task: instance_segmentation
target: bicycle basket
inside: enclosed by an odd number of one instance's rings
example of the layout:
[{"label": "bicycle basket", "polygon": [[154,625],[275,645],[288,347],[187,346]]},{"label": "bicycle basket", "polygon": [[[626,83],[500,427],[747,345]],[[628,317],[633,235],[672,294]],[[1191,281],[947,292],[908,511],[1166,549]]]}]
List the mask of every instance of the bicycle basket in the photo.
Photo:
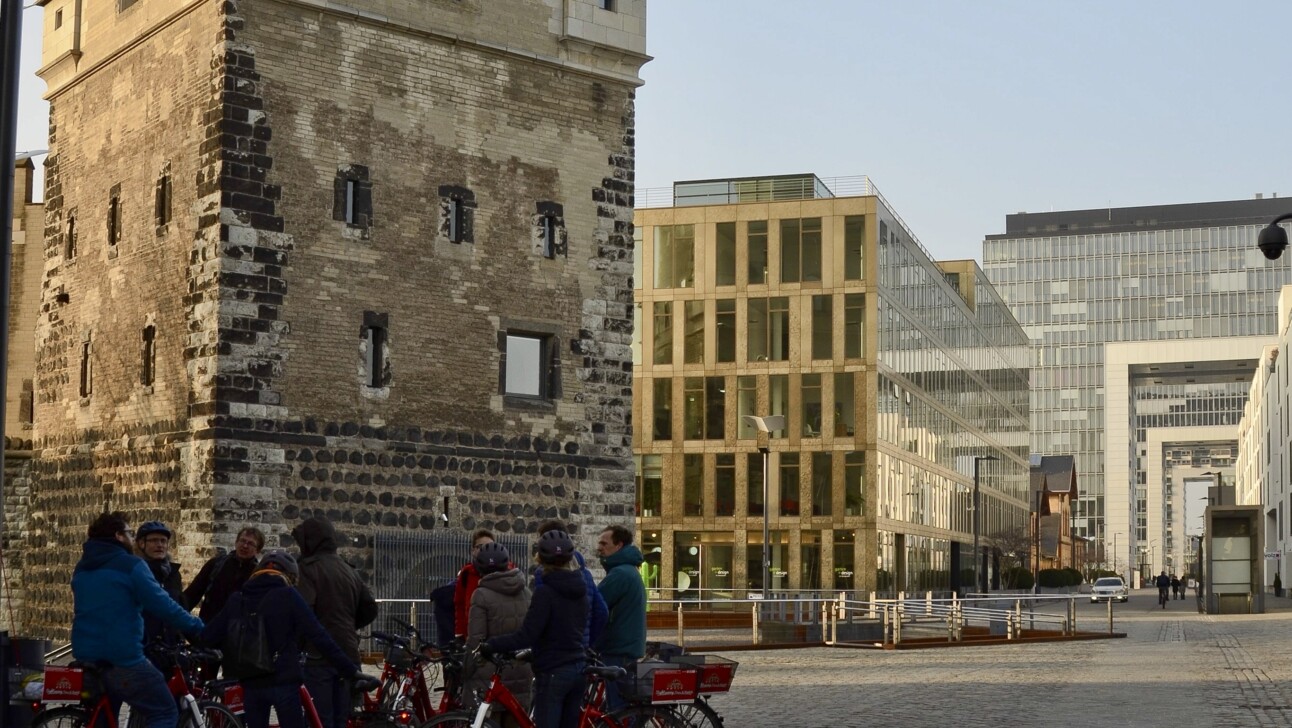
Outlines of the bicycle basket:
[{"label": "bicycle basket", "polygon": [[698,683],[698,693],[703,694],[710,694],[730,691],[731,686],[738,663],[732,660],[715,655],[701,654],[679,655],[673,658],[672,662],[679,664],[693,666],[699,670]]},{"label": "bicycle basket", "polygon": [[385,661],[396,670],[405,670],[412,664],[414,657],[406,648],[396,644],[388,647],[385,654]]},{"label": "bicycle basket", "polygon": [[692,702],[698,695],[698,673],[695,667],[678,665],[656,661],[645,661],[634,664],[630,673],[621,683],[621,689],[627,699],[634,702],[647,702],[659,704]]}]

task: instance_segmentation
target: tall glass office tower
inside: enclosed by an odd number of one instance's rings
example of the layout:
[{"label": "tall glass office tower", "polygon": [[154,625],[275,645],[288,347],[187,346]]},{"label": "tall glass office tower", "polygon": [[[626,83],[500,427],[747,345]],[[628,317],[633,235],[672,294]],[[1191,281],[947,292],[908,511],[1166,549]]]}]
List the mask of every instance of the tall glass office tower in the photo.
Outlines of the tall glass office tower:
[{"label": "tall glass office tower", "polygon": [[1278,288],[1292,280],[1288,259],[1267,262],[1254,245],[1260,228],[1278,214],[1292,210],[1292,200],[1254,200],[1008,215],[1005,233],[985,238],[982,267],[1031,339],[1032,453],[1076,456],[1080,495],[1076,515],[1075,532],[1097,542],[1110,565],[1161,568],[1182,566],[1184,544],[1179,531],[1183,478],[1232,476],[1232,445],[1262,341],[1275,333]]}]

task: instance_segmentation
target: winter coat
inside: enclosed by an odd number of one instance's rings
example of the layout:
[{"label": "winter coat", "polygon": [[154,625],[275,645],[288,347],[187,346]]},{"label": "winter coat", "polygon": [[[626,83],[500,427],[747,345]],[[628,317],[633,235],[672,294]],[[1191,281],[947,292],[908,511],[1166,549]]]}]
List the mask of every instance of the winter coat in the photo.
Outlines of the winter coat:
[{"label": "winter coat", "polygon": [[[576,551],[574,555],[585,583],[586,589],[591,598],[587,624],[584,631],[584,647],[590,647],[597,644],[605,627],[608,617],[608,609],[605,601],[598,589],[591,572],[587,570],[584,559],[581,553]],[[535,591],[542,583],[544,578],[542,567],[535,569]]]},{"label": "winter coat", "polygon": [[1171,582],[1169,576],[1162,574],[1155,578],[1155,585],[1160,589],[1164,589],[1169,587]]},{"label": "winter coat", "polygon": [[455,608],[454,599],[456,591],[455,582],[451,581],[431,590],[430,597],[432,602],[436,633],[436,645],[443,646],[449,644],[455,638]]},{"label": "winter coat", "polygon": [[[311,608],[331,637],[341,648],[353,663],[359,662],[357,630],[368,625],[377,617],[376,602],[356,571],[337,555],[336,533],[331,523],[323,519],[311,518],[304,521],[292,531],[292,536],[300,548],[301,557],[298,561],[300,573],[297,589],[307,605]],[[312,664],[323,663],[323,657],[316,649],[309,649],[308,656]]]},{"label": "winter coat", "polygon": [[492,650],[509,652],[527,648],[533,648],[532,665],[535,673],[548,672],[559,666],[585,660],[584,638],[589,612],[589,592],[580,570],[562,570],[545,573],[542,583],[536,588],[519,631],[486,640]]},{"label": "winter coat", "polygon": [[480,581],[480,576],[473,563],[468,563],[458,572],[454,594],[454,636],[465,639],[468,633],[469,613],[472,602],[472,596]]},{"label": "winter coat", "polygon": [[[183,595],[180,565],[167,559],[155,560],[145,558],[144,560],[153,576],[166,593],[182,608],[188,609]],[[143,639],[145,646],[159,639],[167,645],[178,645],[181,640],[180,630],[167,626],[162,618],[144,613],[144,634]]]},{"label": "winter coat", "polygon": [[602,655],[638,659],[644,656],[646,643],[646,593],[638,568],[645,559],[636,545],[627,544],[613,554],[601,560],[607,574],[598,588],[608,607],[609,617],[597,649]]},{"label": "winter coat", "polygon": [[278,573],[261,571],[247,582],[241,591],[231,597],[222,611],[202,630],[200,641],[218,648],[227,636],[230,621],[249,612],[257,613],[262,618],[270,651],[276,655],[274,674],[240,680],[247,687],[267,687],[277,685],[300,685],[303,680],[300,643],[303,637],[345,676],[355,675],[361,670],[356,661],[349,658],[328,634],[297,591]]},{"label": "winter coat", "polygon": [[[466,647],[471,651],[480,643],[491,637],[512,633],[521,629],[531,599],[522,571],[513,568],[489,574],[481,578],[470,605],[469,630],[466,639]],[[505,685],[525,708],[529,707],[531,683],[534,674],[527,663],[516,663],[501,674]],[[474,696],[487,687],[494,670],[493,665],[486,662],[475,666],[473,673],[468,668],[464,696],[471,696],[470,703],[474,703]]]},{"label": "winter coat", "polygon": [[167,623],[185,633],[195,633],[202,629],[202,621],[189,614],[162,589],[143,560],[133,554],[127,546],[111,538],[93,538],[84,543],[82,556],[75,568],[71,584],[74,602],[74,611],[71,633],[74,659],[87,662],[106,661],[117,666],[130,667],[143,663],[144,612],[159,616]]},{"label": "winter coat", "polygon": [[190,584],[184,591],[184,604],[191,608],[199,606],[198,616],[207,623],[216,617],[233,594],[240,590],[256,569],[257,561],[253,558],[245,561],[237,557],[236,553],[228,553],[215,556],[206,562]]}]

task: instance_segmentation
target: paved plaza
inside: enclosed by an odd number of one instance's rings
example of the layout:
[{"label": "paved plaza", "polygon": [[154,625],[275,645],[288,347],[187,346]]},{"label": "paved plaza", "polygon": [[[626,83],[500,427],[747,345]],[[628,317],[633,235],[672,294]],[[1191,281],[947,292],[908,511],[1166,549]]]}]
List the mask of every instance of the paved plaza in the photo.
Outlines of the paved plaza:
[{"label": "paved plaza", "polygon": [[[1172,601],[1165,611],[1157,606],[1156,593],[1140,589],[1127,604],[1115,607],[1115,629],[1128,635],[1123,639],[964,648],[898,651],[822,648],[727,653],[741,663],[732,692],[712,699],[728,728],[924,726],[1171,726],[1292,726],[1292,601],[1269,599],[1270,614],[1200,616],[1193,600]],[[1107,607],[1086,604],[1079,609],[1079,627],[1090,630]]]}]

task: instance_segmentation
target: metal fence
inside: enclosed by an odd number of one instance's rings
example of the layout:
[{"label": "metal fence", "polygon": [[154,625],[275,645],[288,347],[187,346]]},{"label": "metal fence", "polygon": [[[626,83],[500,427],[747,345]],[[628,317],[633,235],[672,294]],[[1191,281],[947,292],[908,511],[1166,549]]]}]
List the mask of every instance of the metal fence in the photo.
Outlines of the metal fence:
[{"label": "metal fence", "polygon": [[[458,572],[471,557],[471,533],[445,530],[422,533],[412,533],[405,531],[380,531],[375,534],[373,543],[374,557],[373,579],[370,588],[379,605],[379,613],[372,628],[387,631],[400,631],[391,618],[414,624],[425,640],[434,641],[436,633],[436,623],[429,599],[431,590],[454,580]],[[495,533],[495,541],[507,548],[513,561],[523,569],[528,565],[531,539],[528,535]]]}]

